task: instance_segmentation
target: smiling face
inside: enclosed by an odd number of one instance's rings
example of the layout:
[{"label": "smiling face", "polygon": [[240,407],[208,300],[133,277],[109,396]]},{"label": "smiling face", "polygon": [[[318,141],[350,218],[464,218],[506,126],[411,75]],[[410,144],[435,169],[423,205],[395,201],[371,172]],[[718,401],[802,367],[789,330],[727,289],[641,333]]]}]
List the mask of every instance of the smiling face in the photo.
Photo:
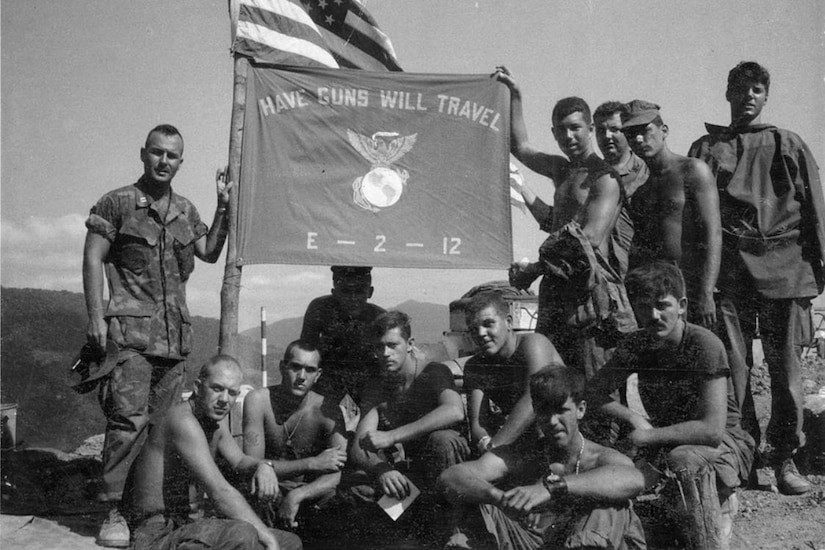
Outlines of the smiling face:
[{"label": "smiling face", "polygon": [[552,131],[556,141],[563,153],[571,159],[588,157],[591,152],[590,136],[592,129],[592,125],[586,121],[584,114],[580,111],[575,111],[562,119],[553,121],[554,125]]},{"label": "smiling face", "polygon": [[758,122],[760,118],[761,112],[768,100],[768,91],[764,84],[754,81],[745,81],[731,85],[726,94],[726,98],[730,104],[731,118],[732,122],[737,125],[750,125]]},{"label": "smiling face", "polygon": [[477,312],[471,317],[467,318],[468,329],[473,340],[480,352],[487,357],[499,355],[507,346],[512,334],[512,319],[510,315],[502,315],[494,306],[490,305]]},{"label": "smiling face", "polygon": [[622,127],[621,116],[619,112],[615,112],[605,118],[597,118],[595,121],[595,131],[597,144],[606,161],[612,163],[618,162],[629,148],[628,142],[622,131]]},{"label": "smiling face", "polygon": [[287,387],[291,394],[297,397],[303,397],[311,390],[321,374],[320,363],[320,355],[318,351],[306,351],[297,346],[292,349],[290,361],[281,362],[282,384]]},{"label": "smiling face", "polygon": [[206,377],[195,381],[193,390],[196,406],[201,415],[216,421],[220,421],[227,416],[240,394],[240,388],[243,378],[239,365],[224,361],[211,366]]},{"label": "smiling face", "polygon": [[586,404],[583,400],[577,404],[572,397],[568,397],[564,403],[556,407],[552,406],[536,407],[535,411],[536,417],[536,424],[550,445],[559,449],[571,449],[579,443],[579,429],[578,424],[585,414]]},{"label": "smiling face", "polygon": [[631,304],[639,327],[658,339],[673,344],[678,344],[681,340],[684,329],[682,318],[686,309],[687,299],[683,297],[677,299],[674,295],[669,294],[656,299],[641,297],[631,298]]},{"label": "smiling face", "polygon": [[144,167],[144,175],[151,183],[169,185],[183,161],[183,141],[180,135],[168,135],[155,131],[148,136],[145,147],[141,148],[140,157]]}]

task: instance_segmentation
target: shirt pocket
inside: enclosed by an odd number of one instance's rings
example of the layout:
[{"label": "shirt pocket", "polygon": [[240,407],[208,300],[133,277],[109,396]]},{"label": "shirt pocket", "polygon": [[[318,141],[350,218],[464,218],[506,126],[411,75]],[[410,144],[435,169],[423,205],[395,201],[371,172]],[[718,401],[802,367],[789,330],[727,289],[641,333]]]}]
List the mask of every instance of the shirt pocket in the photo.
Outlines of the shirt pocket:
[{"label": "shirt pocket", "polygon": [[152,303],[145,306],[137,306],[126,308],[109,308],[107,315],[109,319],[109,333],[111,338],[120,348],[138,351],[146,351],[149,347],[152,340],[152,320],[154,309]]}]

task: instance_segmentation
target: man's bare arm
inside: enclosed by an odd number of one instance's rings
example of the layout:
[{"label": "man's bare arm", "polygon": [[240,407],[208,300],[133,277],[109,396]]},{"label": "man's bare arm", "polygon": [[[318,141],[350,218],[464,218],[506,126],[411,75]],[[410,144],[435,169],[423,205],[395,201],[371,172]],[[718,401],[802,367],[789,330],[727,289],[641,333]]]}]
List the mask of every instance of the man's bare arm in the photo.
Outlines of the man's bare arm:
[{"label": "man's bare arm", "polygon": [[555,181],[559,181],[561,172],[568,164],[567,158],[557,155],[551,155],[541,151],[532,145],[529,140],[523,113],[523,108],[521,92],[511,73],[506,67],[501,66],[496,68],[492,76],[506,85],[510,91],[510,127],[511,153],[521,162],[531,170]]},{"label": "man's bare arm", "polygon": [[551,363],[563,364],[561,357],[549,339],[540,334],[534,333],[525,335],[521,344],[524,350],[527,362],[523,389],[523,393],[499,430],[491,439],[491,445],[495,447],[512,443],[533,423],[535,416],[529,386],[529,380],[532,375]]},{"label": "man's bare arm", "polygon": [[[437,407],[417,420],[389,431],[375,431],[364,435],[368,445],[378,449],[389,448],[396,444],[416,439],[437,430],[447,428],[465,419],[464,410],[460,395],[454,389],[443,389],[439,395]],[[361,445],[365,445],[362,440]]]},{"label": "man's bare arm", "polygon": [[86,236],[84,247],[83,264],[83,286],[88,318],[87,335],[87,342],[101,350],[105,350],[108,328],[104,316],[105,309],[103,304],[104,282],[104,260],[108,254],[111,243],[102,235],[89,231]]},{"label": "man's bare arm", "polygon": [[[630,459],[613,450],[603,448],[594,468],[585,471],[577,475],[564,476],[567,494],[575,498],[581,498],[597,502],[624,502],[636,496],[644,490],[644,478],[641,471],[637,470]],[[548,489],[540,479],[535,484],[516,487],[505,492],[499,505],[504,511],[518,517],[541,509],[555,498],[555,494]]]},{"label": "man's bare arm", "polygon": [[278,545],[274,537],[238,491],[223,477],[212,456],[204,432],[193,415],[180,415],[169,420],[169,444],[173,445],[175,452],[180,455],[184,462],[215,504],[218,511],[227,518],[246,521],[256,529],[260,540],[268,550],[276,550]]},{"label": "man's bare arm", "polygon": [[450,467],[441,474],[438,481],[448,499],[454,504],[488,504],[499,505],[504,492],[494,486],[493,482],[500,480],[508,474],[509,470],[503,458],[494,452],[485,454],[477,460],[466,462]]},{"label": "man's bare arm", "polygon": [[697,419],[661,427],[653,427],[649,429],[635,429],[630,435],[631,442],[640,447],[650,447],[671,446],[687,444],[704,445],[715,447],[720,444],[725,431],[727,412],[727,378],[720,376],[704,380],[701,385],[701,393],[698,405],[699,414]]},{"label": "man's bare arm", "polygon": [[605,174],[593,182],[590,189],[585,203],[576,215],[576,219],[594,250],[599,249],[606,243],[618,216],[621,204],[621,193],[618,181],[611,175]]},{"label": "man's bare arm", "polygon": [[194,244],[194,252],[200,259],[209,263],[215,263],[220,255],[228,232],[228,220],[229,194],[235,182],[226,182],[227,168],[217,170],[216,178],[217,206],[213,221],[207,234],[198,239]]},{"label": "man's bare arm", "polygon": [[696,312],[690,317],[709,329],[716,324],[716,310],[713,294],[719,273],[721,257],[722,237],[719,197],[712,171],[703,161],[690,158],[688,172],[685,179],[686,198],[691,206],[690,216],[697,225],[698,234],[692,233],[693,238],[698,240],[692,246],[697,246],[700,258],[692,258],[700,261],[699,265],[686,265],[685,270],[698,270],[699,280],[698,295],[690,296],[692,303],[688,306]]}]

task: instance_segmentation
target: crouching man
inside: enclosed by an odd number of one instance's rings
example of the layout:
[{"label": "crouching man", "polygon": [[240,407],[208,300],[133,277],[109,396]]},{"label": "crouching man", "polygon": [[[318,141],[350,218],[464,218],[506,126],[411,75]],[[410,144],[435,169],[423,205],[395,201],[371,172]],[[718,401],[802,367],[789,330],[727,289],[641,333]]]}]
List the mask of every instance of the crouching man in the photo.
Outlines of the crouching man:
[{"label": "crouching man", "polygon": [[[655,484],[658,471],[666,469],[676,481],[664,493],[687,527],[690,548],[706,550],[727,548],[736,507],[735,488],[747,479],[753,459],[754,441],[740,426],[740,415],[730,377],[724,344],[709,330],[684,321],[687,304],[684,280],[678,268],[666,262],[655,262],[630,271],[625,282],[640,329],[622,341],[610,361],[589,383],[588,396],[592,404],[603,403],[602,410],[629,424],[631,428],[630,442],[642,451],[645,459],[636,463],[644,470],[649,485]],[[638,391],[648,418],[608,398],[610,391],[625,383],[628,375],[638,372]]]},{"label": "crouching man", "polygon": [[[246,456],[236,444],[226,425],[220,423],[228,414],[239,394],[243,376],[240,365],[231,356],[219,355],[209,360],[202,368],[190,399],[173,406],[158,424],[151,426],[148,438],[128,475],[121,508],[131,530],[134,550],[169,550],[186,547],[232,550],[264,548],[268,550],[299,550],[302,546],[300,539],[292,534],[267,528],[257,516],[241,494],[222,475],[214,459],[219,454],[235,471],[253,473],[251,492],[260,499],[274,499],[278,493],[278,481],[271,462]],[[192,482],[205,491],[219,513],[227,519],[190,519],[189,490]]]},{"label": "crouching man", "polygon": [[334,498],[347,457],[347,441],[344,434],[342,414],[336,403],[316,393],[313,389],[322,373],[320,353],[314,345],[306,341],[296,340],[288,345],[280,365],[282,379],[281,384],[255,390],[245,397],[243,412],[244,453],[260,459],[271,459],[278,478],[281,495],[277,501],[266,503],[264,515],[270,524],[297,532],[306,542],[329,534],[336,507]]},{"label": "crouching man", "polygon": [[[356,467],[365,472],[368,479],[365,484],[353,486],[353,491],[369,504],[360,516],[364,524],[371,523],[371,528],[394,540],[404,539],[418,541],[423,537],[432,539],[438,536],[439,522],[433,491],[437,477],[444,469],[466,459],[471,454],[467,441],[458,431],[458,427],[465,417],[462,400],[455,387],[452,371],[441,363],[425,363],[414,346],[409,317],[402,312],[390,311],[378,317],[373,325],[377,357],[382,370],[381,375],[367,384],[363,402],[363,415],[358,425],[350,454]],[[373,503],[384,496],[404,501],[413,491],[413,485],[422,493],[395,524]]]},{"label": "crouching man", "polygon": [[585,414],[584,375],[574,368],[554,365],[535,373],[530,380],[530,392],[537,426],[543,437],[528,444],[523,441],[495,448],[477,460],[457,465],[443,472],[439,480],[453,506],[479,505],[484,524],[470,514],[465,514],[461,530],[455,531],[446,548],[510,548],[514,550],[601,548],[624,549],[645,549],[646,545],[642,526],[629,501],[644,489],[644,477],[629,458],[614,450],[585,439],[579,430],[579,422]]}]

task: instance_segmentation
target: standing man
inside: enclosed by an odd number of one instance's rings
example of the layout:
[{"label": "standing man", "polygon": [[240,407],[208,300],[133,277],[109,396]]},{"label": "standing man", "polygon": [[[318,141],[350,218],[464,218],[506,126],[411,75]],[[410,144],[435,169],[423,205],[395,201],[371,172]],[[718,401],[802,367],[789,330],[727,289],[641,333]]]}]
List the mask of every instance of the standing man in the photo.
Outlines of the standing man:
[{"label": "standing man", "polygon": [[315,390],[337,403],[349,393],[350,397],[342,405],[342,409],[348,412],[347,432],[355,428],[351,424],[358,419],[355,403],[359,402],[363,384],[376,369],[370,332],[372,324],[384,309],[367,301],[372,297],[374,290],[371,277],[371,267],[350,266],[331,266],[333,285],[331,294],[313,299],[304,314],[301,339],[317,346],[321,354],[325,375]]},{"label": "standing man", "polygon": [[351,458],[357,468],[365,471],[370,483],[377,491],[357,489],[373,510],[378,508],[372,503],[384,495],[402,501],[411,494],[413,483],[422,493],[402,520],[393,525],[386,517],[371,521],[368,511],[364,521],[389,534],[417,537],[422,533],[437,537],[438,525],[432,525],[435,518],[434,484],[439,474],[445,469],[466,459],[471,454],[466,440],[458,431],[465,416],[462,400],[455,387],[452,371],[445,365],[438,363],[425,364],[415,352],[409,317],[401,311],[390,311],[378,317],[373,325],[376,354],[382,369],[379,376],[371,380],[365,389],[363,415],[358,425],[351,450]]},{"label": "standing man", "polygon": [[547,336],[563,356],[565,364],[579,368],[589,377],[601,367],[621,332],[632,330],[635,325],[620,276],[614,266],[618,264],[611,256],[611,236],[620,212],[623,191],[617,174],[594,153],[591,138],[593,127],[590,108],[582,98],[568,97],[557,102],[552,112],[553,134],[559,147],[568,158],[540,151],[529,142],[523,115],[521,92],[512,75],[505,67],[498,67],[493,76],[509,87],[511,100],[511,153],[528,168],[555,181],[554,205],[551,209],[539,199],[525,200],[543,230],[551,234],[539,249],[539,261],[528,265],[512,264],[510,271],[510,283],[517,288],[526,289],[540,276],[538,321],[536,331]]},{"label": "standing man", "polygon": [[343,431],[343,421],[338,407],[329,403],[312,389],[323,372],[320,367],[321,357],[316,347],[300,339],[288,344],[280,367],[282,379],[281,384],[251,391],[245,398],[243,405],[243,450],[248,455],[259,459],[270,458],[278,477],[282,496],[276,505],[274,514],[268,514],[272,524],[301,533],[302,539],[323,534],[330,529],[330,511],[324,504],[331,504],[347,458],[347,441]]},{"label": "standing man", "polygon": [[634,232],[634,225],[629,212],[629,207],[636,190],[647,182],[649,175],[649,170],[645,162],[632,151],[622,131],[621,115],[625,110],[624,104],[618,101],[608,101],[599,105],[593,114],[596,141],[604,159],[618,174],[624,191],[624,198],[620,214],[613,232],[613,251],[618,262],[618,273],[623,280],[628,270],[629,253]]},{"label": "standing man", "polygon": [[629,262],[630,269],[658,260],[673,262],[683,270],[687,286],[688,314],[690,321],[711,329],[715,324],[716,310],[713,296],[718,275],[721,250],[721,232],[718,197],[714,187],[713,177],[706,163],[673,153],[666,142],[669,129],[660,116],[658,105],[638,99],[628,103],[623,115],[622,130],[634,152],[644,160],[651,171],[647,184],[637,190],[629,211],[635,227]]},{"label": "standing man", "polygon": [[709,133],[691,145],[689,154],[708,162],[715,177],[720,203],[723,234],[722,268],[719,280],[720,308],[738,401],[743,410],[746,428],[759,441],[761,433],[754,412],[746,350],[750,349],[758,315],[760,333],[771,378],[772,412],[766,435],[774,450],[773,456],[778,488],[783,494],[805,494],[811,485],[796,469],[793,458],[797,450],[804,445],[802,380],[799,363],[802,347],[810,338],[810,301],[823,291],[822,261],[825,257],[825,202],[816,163],[809,149],[797,134],[761,122],[761,111],[769,99],[770,73],[756,62],[742,62],[729,71],[726,98],[730,105],[731,122],[728,127],[705,124]]},{"label": "standing man", "polygon": [[[586,439],[578,429],[586,410],[583,373],[556,363],[531,376],[530,393],[541,438],[515,445],[506,445],[485,454],[477,460],[456,465],[443,472],[439,480],[448,498],[459,510],[465,509],[463,526],[453,534],[445,548],[505,548],[515,550],[529,550],[567,548],[611,548],[619,550],[641,550],[646,548],[643,528],[629,501],[644,489],[644,476],[625,455]],[[482,524],[468,514],[467,506],[476,505],[484,520]]]},{"label": "standing man", "polygon": [[[129,545],[129,530],[117,510],[127,473],[145,438],[148,423],[157,419],[180,398],[184,361],[191,348],[191,325],[185,297],[185,284],[194,268],[194,256],[214,264],[220,255],[227,231],[226,212],[232,183],[224,183],[225,172],[219,170],[217,180],[217,208],[211,228],[206,227],[192,203],[172,190],[171,183],[183,160],[184,140],[175,127],[164,123],[150,130],[140,154],[145,173],[136,183],[106,193],[92,209],[86,223],[88,229],[84,249],[83,275],[85,299],[89,320],[86,338],[92,346],[105,351],[107,339],[113,341],[119,348],[117,364],[101,382],[99,400],[107,421],[103,459],[103,487],[99,499],[113,503],[109,516],[102,526],[96,542],[104,546],[125,547]],[[109,289],[109,304],[104,308],[104,269]]]},{"label": "standing man", "polygon": [[[684,281],[680,269],[671,263],[658,261],[631,270],[626,279],[626,285],[640,329],[624,339],[616,349],[611,359],[588,384],[588,401],[631,427],[629,440],[636,448],[641,449],[653,468],[640,466],[653,486],[662,469],[668,468],[680,489],[669,487],[668,503],[683,514],[691,549],[700,550],[727,549],[737,502],[735,490],[748,476],[753,458],[753,439],[742,429],[723,344],[710,330],[684,321],[687,304]],[[628,376],[638,374],[638,391],[648,418],[610,398],[610,393],[625,384]]]},{"label": "standing man", "polygon": [[[244,498],[223,476],[215,461],[218,454],[233,471],[246,473],[252,477],[251,493],[261,500],[271,500],[278,495],[278,480],[271,462],[246,455],[238,448],[224,420],[239,396],[243,374],[239,364],[231,356],[219,355],[212,358],[202,367],[190,398],[171,407],[165,417],[154,425],[129,473],[122,503],[123,514],[127,517],[133,533],[134,550],[172,550],[180,548],[209,548],[215,550],[237,550],[263,547],[267,550],[301,550],[300,538],[292,534],[266,528]],[[222,518],[190,520],[190,486],[193,482],[205,491]]]},{"label": "standing man", "polygon": [[517,332],[513,330],[509,306],[500,292],[488,291],[474,295],[465,310],[467,327],[477,347],[477,352],[466,362],[464,370],[464,387],[468,395],[468,412],[471,438],[479,454],[500,446],[513,443],[526,433],[535,438],[535,432],[531,428],[535,419],[529,388],[529,377],[551,363],[561,363],[561,358],[551,342],[543,335],[531,332]]}]

